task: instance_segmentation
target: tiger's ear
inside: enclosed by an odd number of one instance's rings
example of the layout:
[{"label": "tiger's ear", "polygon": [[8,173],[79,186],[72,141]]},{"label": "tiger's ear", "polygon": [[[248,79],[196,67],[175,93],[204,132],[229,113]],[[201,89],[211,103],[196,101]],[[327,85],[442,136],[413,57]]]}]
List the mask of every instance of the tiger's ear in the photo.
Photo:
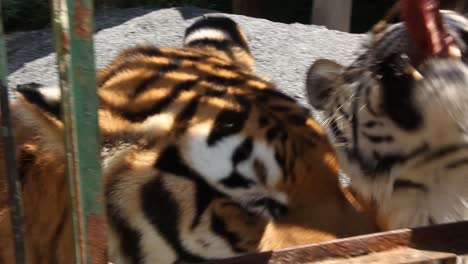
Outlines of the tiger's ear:
[{"label": "tiger's ear", "polygon": [[63,133],[63,124],[61,120],[61,93],[60,88],[56,85],[50,86],[34,83],[20,84],[16,87],[18,102],[18,106],[15,111],[16,121],[22,129],[27,129],[34,133],[38,139],[44,143],[43,146],[61,156],[65,153]]},{"label": "tiger's ear", "polygon": [[61,92],[60,87],[56,85],[52,86],[47,86],[33,82],[29,83],[17,85],[16,91],[20,94],[20,100],[23,100],[32,105],[36,107],[40,110],[46,113],[59,120],[61,119]]},{"label": "tiger's ear", "polygon": [[204,49],[214,49],[220,52],[240,66],[252,71],[254,70],[254,61],[248,46],[248,41],[246,35],[236,22],[227,17],[217,16],[209,16],[199,19],[186,29],[184,40],[184,45]]},{"label": "tiger's ear", "polygon": [[334,84],[336,79],[339,75],[344,67],[341,65],[333,61],[325,59],[319,59],[310,67],[307,73],[306,86],[307,96],[309,101],[313,107],[319,110],[323,110],[329,99],[329,97],[334,88]]}]

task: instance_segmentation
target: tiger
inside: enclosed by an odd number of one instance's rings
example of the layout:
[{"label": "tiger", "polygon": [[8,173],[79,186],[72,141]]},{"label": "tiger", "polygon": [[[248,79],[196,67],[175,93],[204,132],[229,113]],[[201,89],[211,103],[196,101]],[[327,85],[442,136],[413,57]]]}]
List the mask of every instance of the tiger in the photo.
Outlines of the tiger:
[{"label": "tiger", "polygon": [[[100,152],[107,222],[108,256],[113,263],[188,263],[225,258],[253,252],[264,251],[374,232],[378,229],[362,205],[339,182],[339,167],[334,150],[327,138],[325,131],[315,120],[308,109],[277,89],[272,81],[255,73],[254,64],[246,35],[232,19],[222,16],[209,16],[198,19],[186,29],[183,45],[179,47],[158,47],[146,44],[135,45],[122,51],[97,74],[98,113],[100,137]],[[68,263],[73,257],[70,201],[65,174],[65,155],[62,116],[60,104],[61,92],[57,86],[32,83],[17,86],[17,101],[11,110],[16,138],[16,155],[22,187],[27,263]],[[12,263],[11,229],[5,200],[0,215],[0,263]],[[6,192],[5,184],[0,176],[0,195]]]},{"label": "tiger", "polygon": [[323,126],[327,127],[327,131],[336,151],[341,168],[351,181],[349,188],[355,193],[360,200],[375,209],[375,217],[379,227],[385,230],[447,223],[468,220],[468,139],[468,20],[462,15],[452,11],[441,11],[444,27],[458,46],[448,58],[428,58],[417,61],[418,49],[402,22],[390,24],[382,30],[370,30],[354,61],[346,66],[325,58],[314,61],[307,72],[306,92],[309,103],[324,114]]}]

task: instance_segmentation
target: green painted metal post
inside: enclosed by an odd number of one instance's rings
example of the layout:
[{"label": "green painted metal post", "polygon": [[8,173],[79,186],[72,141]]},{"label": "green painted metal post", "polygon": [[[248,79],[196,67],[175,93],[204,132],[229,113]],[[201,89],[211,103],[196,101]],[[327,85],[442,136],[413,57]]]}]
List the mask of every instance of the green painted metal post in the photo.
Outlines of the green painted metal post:
[{"label": "green painted metal post", "polygon": [[63,120],[65,125],[65,141],[67,152],[68,176],[73,212],[72,217],[73,221],[75,245],[75,263],[102,263],[105,259],[105,227],[99,150],[99,134],[97,122],[97,110],[98,100],[96,92],[96,79],[93,46],[93,5],[92,0],[53,0],[53,14],[54,34],[62,95]]},{"label": "green painted metal post", "polygon": [[23,231],[21,189],[16,168],[15,155],[14,138],[9,106],[7,79],[8,72],[7,63],[5,41],[3,29],[2,2],[0,1],[0,94],[1,116],[2,135],[4,156],[4,163],[5,173],[8,182],[9,204],[14,238],[15,252],[15,258],[16,264],[21,264],[26,263],[25,257]]}]

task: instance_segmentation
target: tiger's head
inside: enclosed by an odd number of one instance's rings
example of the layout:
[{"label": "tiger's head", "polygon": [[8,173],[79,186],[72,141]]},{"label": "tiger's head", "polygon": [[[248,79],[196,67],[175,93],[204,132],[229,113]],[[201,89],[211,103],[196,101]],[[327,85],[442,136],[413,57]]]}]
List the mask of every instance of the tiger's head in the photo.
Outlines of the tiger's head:
[{"label": "tiger's head", "polygon": [[351,179],[351,185],[362,198],[374,204],[381,226],[389,229],[456,221],[468,219],[468,176],[466,172],[468,160],[468,21],[464,16],[443,10],[442,15],[446,29],[453,38],[461,53],[447,58],[430,58],[418,60],[420,52],[402,23],[391,25],[381,33],[369,32],[362,52],[350,66],[343,66],[333,61],[322,59],[317,61],[310,67],[307,77],[307,92],[310,103],[315,107],[324,111],[327,118],[325,124],[337,151],[342,168]]}]

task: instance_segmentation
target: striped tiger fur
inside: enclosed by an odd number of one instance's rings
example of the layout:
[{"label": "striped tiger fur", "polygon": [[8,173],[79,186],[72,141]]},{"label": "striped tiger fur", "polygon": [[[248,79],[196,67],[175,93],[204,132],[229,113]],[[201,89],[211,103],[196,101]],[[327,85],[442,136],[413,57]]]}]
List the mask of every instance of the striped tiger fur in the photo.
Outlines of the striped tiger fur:
[{"label": "striped tiger fur", "polygon": [[468,220],[468,34],[468,20],[463,16],[451,11],[442,11],[445,26],[460,48],[461,57],[428,59],[417,64],[409,61],[409,55],[415,51],[403,24],[393,24],[382,32],[369,33],[360,55],[351,65],[346,67],[325,59],[317,61],[310,67],[307,78],[307,91],[310,103],[324,112],[327,118],[325,123],[339,156],[340,164],[351,180],[351,187],[362,199],[376,208],[378,221],[383,229],[391,229]]},{"label": "striped tiger fur", "polygon": [[[307,110],[288,96],[276,90],[274,84],[254,73],[253,60],[244,34],[231,19],[220,17],[208,17],[197,21],[187,29],[183,47],[137,46],[124,50],[105,68],[98,73],[99,119],[101,150],[108,224],[110,258],[116,263],[159,263],[192,262],[229,257],[250,252],[275,249],[375,231],[373,224],[346,195],[339,187],[337,159],[324,131],[312,118]],[[64,174],[64,153],[59,88],[36,84],[26,84],[18,87],[18,105],[13,112],[16,131],[26,134],[18,137],[18,158],[23,177],[23,197],[38,188],[49,195],[36,194],[34,202],[25,198],[27,252],[30,263],[65,263],[72,259],[71,241],[59,242],[70,237],[69,201]],[[52,219],[47,230],[32,220]],[[9,232],[9,224],[0,224],[0,232]],[[2,247],[0,263],[8,257]],[[0,222],[5,223],[10,218],[0,216]],[[57,213],[47,210],[50,203]],[[8,236],[2,235],[0,239],[5,241]]]}]

